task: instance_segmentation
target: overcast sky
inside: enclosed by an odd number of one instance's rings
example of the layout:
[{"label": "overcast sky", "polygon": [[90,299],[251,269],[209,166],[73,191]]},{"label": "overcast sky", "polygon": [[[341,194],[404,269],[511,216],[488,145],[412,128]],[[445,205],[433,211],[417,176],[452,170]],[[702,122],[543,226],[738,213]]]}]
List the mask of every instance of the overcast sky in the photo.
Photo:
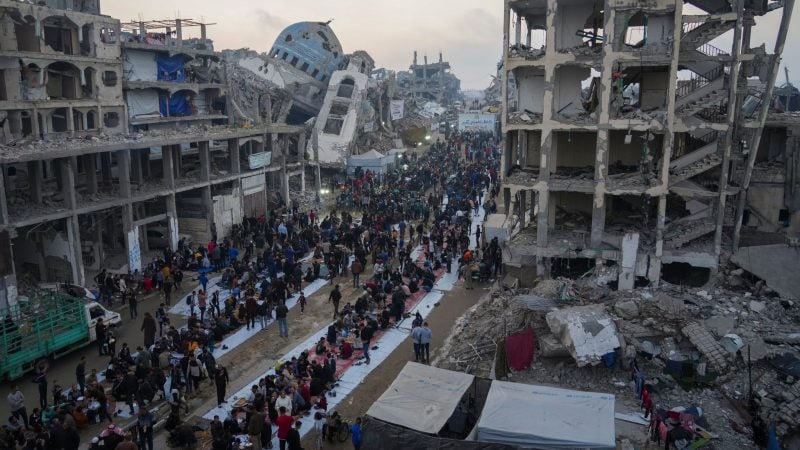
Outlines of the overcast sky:
[{"label": "overcast sky", "polygon": [[[287,25],[301,21],[333,21],[331,26],[339,38],[345,51],[365,50],[376,60],[376,66],[397,70],[407,70],[412,60],[414,50],[418,50],[420,62],[425,54],[433,61],[441,50],[453,71],[462,81],[462,89],[483,89],[489,84],[501,57],[503,0],[407,0],[400,2],[384,0],[105,0],[101,3],[103,13],[124,21],[181,18],[199,20],[217,24],[209,28],[208,37],[214,40],[216,49],[248,47],[258,51],[268,50],[281,30]],[[793,21],[784,56],[796,85],[800,84],[800,16],[800,5],[794,9]],[[753,34],[753,47],[765,41],[769,53],[773,49],[775,33],[780,20],[780,12],[774,12],[765,17],[756,19],[759,24]],[[782,72],[778,85],[784,82]],[[184,37],[194,35],[185,31]]]}]

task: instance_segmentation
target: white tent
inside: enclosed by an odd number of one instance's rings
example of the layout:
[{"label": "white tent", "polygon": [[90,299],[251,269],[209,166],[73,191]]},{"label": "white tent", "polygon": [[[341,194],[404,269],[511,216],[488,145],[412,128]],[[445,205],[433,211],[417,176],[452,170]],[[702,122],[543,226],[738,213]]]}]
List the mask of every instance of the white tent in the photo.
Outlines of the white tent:
[{"label": "white tent", "polygon": [[348,158],[348,163],[347,168],[348,174],[352,174],[354,172],[356,167],[361,167],[364,171],[369,170],[373,172],[385,173],[388,160],[385,155],[375,150],[371,150],[367,152],[359,155],[353,155]]},{"label": "white tent", "polygon": [[494,380],[492,384],[477,427],[476,441],[511,444],[524,448],[549,449],[612,449],[616,448],[614,414],[615,397],[611,394],[586,392]]},{"label": "white tent", "polygon": [[431,434],[439,433],[453,413],[465,393],[472,385],[475,376],[458,372],[450,371],[416,363],[408,362],[385,392],[367,411],[367,415],[383,421],[424,433]]}]

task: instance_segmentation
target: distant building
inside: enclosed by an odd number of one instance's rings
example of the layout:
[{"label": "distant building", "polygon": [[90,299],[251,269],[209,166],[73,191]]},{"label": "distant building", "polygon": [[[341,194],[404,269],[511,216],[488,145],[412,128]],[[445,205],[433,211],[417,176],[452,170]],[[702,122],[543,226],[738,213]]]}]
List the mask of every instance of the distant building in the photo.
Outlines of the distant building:
[{"label": "distant building", "polygon": [[416,51],[415,50],[413,62],[408,72],[398,72],[397,77],[397,84],[399,92],[407,98],[428,100],[436,102],[442,105],[448,105],[460,98],[460,80],[453,74],[449,72],[450,64],[444,61],[441,52],[439,56],[439,61],[429,64],[426,55],[423,64],[418,64]]}]

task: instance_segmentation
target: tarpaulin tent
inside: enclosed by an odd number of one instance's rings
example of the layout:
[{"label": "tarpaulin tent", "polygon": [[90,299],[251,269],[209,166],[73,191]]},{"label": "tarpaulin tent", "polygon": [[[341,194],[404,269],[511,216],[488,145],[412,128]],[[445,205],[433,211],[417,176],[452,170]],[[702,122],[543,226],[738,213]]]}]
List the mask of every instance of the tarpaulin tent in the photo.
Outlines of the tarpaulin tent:
[{"label": "tarpaulin tent", "polygon": [[160,111],[159,100],[159,93],[154,89],[135,89],[126,91],[126,96],[128,107],[129,117],[134,118],[141,116],[159,115]]},{"label": "tarpaulin tent", "polygon": [[185,81],[184,58],[182,55],[176,55],[171,57],[160,54],[156,56],[157,74],[157,79],[163,81]]},{"label": "tarpaulin tent", "polygon": [[348,174],[353,174],[356,168],[357,167],[361,167],[364,171],[369,170],[378,173],[385,173],[389,162],[387,157],[381,153],[375,150],[371,150],[363,154],[357,155],[353,155],[348,158],[347,170]]},{"label": "tarpaulin tent", "polygon": [[424,433],[437,434],[445,425],[463,396],[472,385],[475,376],[463,373],[445,370],[421,364],[409,362],[379,399],[367,411],[368,416]]},{"label": "tarpaulin tent", "polygon": [[158,72],[155,53],[135,50],[126,49],[123,53],[123,70],[125,75],[125,79],[129,81],[156,81]]},{"label": "tarpaulin tent", "polygon": [[586,392],[494,380],[476,428],[475,439],[479,441],[516,445],[522,448],[551,449],[579,448],[584,449],[616,449],[614,411],[615,397],[611,394]]},{"label": "tarpaulin tent", "polygon": [[364,419],[362,448],[393,450],[417,449],[424,450],[515,450],[517,446],[469,441],[465,440],[477,420],[491,384],[491,380],[476,378],[470,375],[409,362],[381,397],[372,405]]}]

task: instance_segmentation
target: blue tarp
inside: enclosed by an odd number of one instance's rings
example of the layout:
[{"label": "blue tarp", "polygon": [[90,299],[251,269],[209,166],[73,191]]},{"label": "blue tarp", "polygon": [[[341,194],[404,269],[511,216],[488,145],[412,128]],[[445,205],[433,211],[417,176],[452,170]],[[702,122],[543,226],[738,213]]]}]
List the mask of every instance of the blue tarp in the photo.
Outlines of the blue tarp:
[{"label": "blue tarp", "polygon": [[169,108],[167,111],[167,97],[163,95],[159,97],[159,108],[160,112],[163,117],[172,116],[170,117],[181,116],[186,116],[191,114],[190,100],[189,97],[190,93],[187,91],[180,91],[173,94],[169,99]]},{"label": "blue tarp", "polygon": [[161,55],[156,56],[157,74],[157,79],[163,81],[185,81],[184,61],[184,57],[180,55],[171,57]]}]

